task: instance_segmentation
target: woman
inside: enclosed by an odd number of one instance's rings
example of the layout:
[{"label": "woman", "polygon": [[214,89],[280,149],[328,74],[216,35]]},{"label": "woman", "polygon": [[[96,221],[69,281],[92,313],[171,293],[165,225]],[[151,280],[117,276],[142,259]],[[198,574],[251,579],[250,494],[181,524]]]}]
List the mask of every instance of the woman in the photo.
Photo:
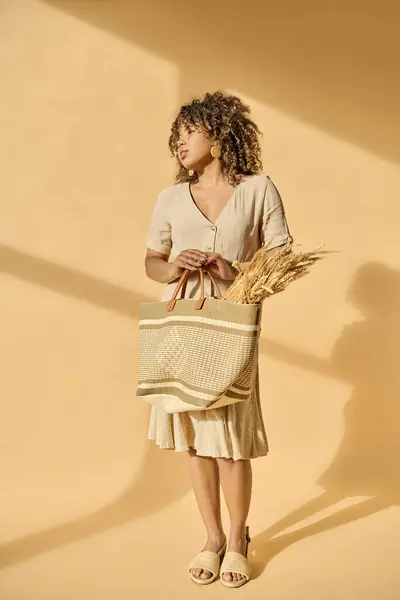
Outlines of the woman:
[{"label": "woman", "polygon": [[[145,262],[147,276],[153,280],[166,284],[163,300],[171,299],[178,278],[186,268],[191,271],[184,294],[186,298],[197,297],[199,290],[199,267],[206,266],[217,279],[221,292],[225,293],[237,274],[231,263],[237,259],[244,268],[262,244],[268,244],[270,251],[286,243],[290,236],[281,199],[272,181],[261,172],[259,129],[251,119],[249,108],[237,97],[217,91],[182,106],[172,126],[169,147],[179,166],[175,185],[162,191],[155,206],[147,239],[147,252]],[[259,398],[258,372],[256,369],[251,399],[214,410],[169,414],[156,407],[152,408],[149,435],[160,447],[187,452],[194,492],[207,534],[207,540],[202,552],[192,561],[189,571],[192,579],[199,584],[213,583],[220,571],[222,583],[229,587],[238,587],[249,580],[249,567],[247,559],[248,534],[246,526],[251,497],[252,477],[250,459],[267,455],[268,447]],[[230,518],[230,527],[228,545],[221,520],[220,503],[220,483],[222,487]],[[212,295],[211,283],[206,277],[206,295]]]}]

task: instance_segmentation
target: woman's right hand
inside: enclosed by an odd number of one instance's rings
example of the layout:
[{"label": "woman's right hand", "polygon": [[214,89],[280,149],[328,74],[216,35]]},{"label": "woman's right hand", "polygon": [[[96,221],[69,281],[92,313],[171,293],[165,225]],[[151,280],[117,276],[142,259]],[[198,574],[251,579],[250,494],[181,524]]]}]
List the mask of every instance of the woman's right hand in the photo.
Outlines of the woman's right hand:
[{"label": "woman's right hand", "polygon": [[181,272],[184,270],[194,271],[198,269],[207,262],[207,254],[195,249],[189,249],[183,251],[177,256],[173,262],[174,267]]}]

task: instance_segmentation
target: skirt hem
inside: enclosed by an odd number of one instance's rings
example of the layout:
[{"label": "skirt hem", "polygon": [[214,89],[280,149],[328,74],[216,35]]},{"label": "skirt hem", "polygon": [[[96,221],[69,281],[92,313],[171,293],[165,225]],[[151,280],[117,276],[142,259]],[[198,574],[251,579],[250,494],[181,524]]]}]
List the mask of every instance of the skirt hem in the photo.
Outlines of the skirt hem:
[{"label": "skirt hem", "polygon": [[166,450],[171,450],[177,452],[187,452],[190,450],[194,450],[197,456],[211,458],[217,458],[230,459],[235,461],[238,460],[251,460],[264,457],[269,454],[269,450],[267,448],[264,452],[252,453],[246,456],[244,455],[231,455],[219,453],[218,454],[214,453],[212,454],[209,452],[202,452],[199,447],[191,446],[181,447],[177,448],[176,446],[170,444],[168,445],[164,445],[156,440],[156,438],[149,436],[148,439],[155,442],[157,446],[161,449]]}]

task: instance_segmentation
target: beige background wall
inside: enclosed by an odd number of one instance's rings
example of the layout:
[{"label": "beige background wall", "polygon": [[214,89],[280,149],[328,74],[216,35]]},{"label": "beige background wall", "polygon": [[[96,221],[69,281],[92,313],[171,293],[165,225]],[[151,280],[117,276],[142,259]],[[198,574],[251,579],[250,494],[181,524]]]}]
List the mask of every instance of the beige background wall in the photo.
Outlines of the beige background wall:
[{"label": "beige background wall", "polygon": [[203,542],[203,531],[190,490],[185,456],[159,451],[147,443],[148,407],[135,399],[138,303],[161,294],[160,286],[145,279],[143,260],[146,228],[158,190],[171,183],[173,172],[166,145],[170,122],[178,105],[195,94],[222,87],[238,94],[251,105],[263,136],[265,170],[280,188],[295,240],[307,249],[323,244],[339,252],[265,307],[261,362],[263,403],[271,450],[269,457],[254,462],[255,480],[252,518],[254,581],[240,592],[245,598],[390,600],[398,598],[399,508],[400,425],[399,420],[400,255],[398,234],[400,179],[399,43],[397,34],[400,11],[395,2],[259,2],[212,2],[193,5],[173,0],[168,2],[3,0],[0,6],[0,162],[0,235],[1,495],[0,599],[5,600],[79,600],[90,596],[98,600],[164,597],[217,597],[228,592],[215,585],[206,590],[195,588],[186,577],[186,564]]}]

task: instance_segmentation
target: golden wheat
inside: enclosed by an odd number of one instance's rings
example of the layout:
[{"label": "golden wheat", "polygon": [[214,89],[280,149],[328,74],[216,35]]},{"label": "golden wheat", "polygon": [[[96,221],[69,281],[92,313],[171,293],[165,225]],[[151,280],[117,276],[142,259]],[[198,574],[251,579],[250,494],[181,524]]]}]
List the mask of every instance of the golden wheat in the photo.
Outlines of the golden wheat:
[{"label": "golden wheat", "polygon": [[258,304],[270,296],[283,291],[291,282],[308,274],[310,267],[326,255],[326,251],[321,250],[322,246],[310,252],[293,252],[293,243],[289,242],[273,253],[266,245],[259,249],[245,269],[236,261],[232,264],[238,271],[238,275],[223,298],[232,302],[246,304]]}]

